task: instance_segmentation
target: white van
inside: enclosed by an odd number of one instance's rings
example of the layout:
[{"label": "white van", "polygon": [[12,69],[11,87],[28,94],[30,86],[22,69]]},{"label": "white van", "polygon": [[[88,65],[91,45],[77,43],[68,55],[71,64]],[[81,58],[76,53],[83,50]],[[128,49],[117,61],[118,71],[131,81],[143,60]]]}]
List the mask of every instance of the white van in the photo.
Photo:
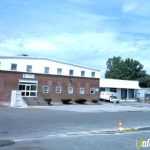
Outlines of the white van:
[{"label": "white van", "polygon": [[115,103],[119,103],[120,100],[116,97],[116,93],[113,92],[109,92],[105,91],[100,93],[100,98],[101,100],[110,102]]}]

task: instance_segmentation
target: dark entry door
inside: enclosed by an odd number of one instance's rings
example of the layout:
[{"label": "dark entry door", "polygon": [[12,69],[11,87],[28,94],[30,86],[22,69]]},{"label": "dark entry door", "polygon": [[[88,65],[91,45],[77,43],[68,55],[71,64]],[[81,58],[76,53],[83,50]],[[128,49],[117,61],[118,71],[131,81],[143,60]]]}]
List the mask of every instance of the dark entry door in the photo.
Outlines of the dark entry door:
[{"label": "dark entry door", "polygon": [[127,89],[121,89],[121,99],[127,99]]}]

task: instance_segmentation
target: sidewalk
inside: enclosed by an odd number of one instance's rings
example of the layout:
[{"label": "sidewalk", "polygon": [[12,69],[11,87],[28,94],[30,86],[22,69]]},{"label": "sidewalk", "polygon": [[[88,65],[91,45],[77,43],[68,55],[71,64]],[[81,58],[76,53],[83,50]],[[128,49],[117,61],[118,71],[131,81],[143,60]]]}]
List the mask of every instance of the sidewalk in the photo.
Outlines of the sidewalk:
[{"label": "sidewalk", "polygon": [[104,103],[100,105],[67,105],[51,106],[41,106],[27,107],[30,108],[36,108],[45,109],[58,110],[65,111],[82,112],[116,112],[133,111],[150,111],[150,105],[141,105],[140,107],[140,103],[138,106],[134,105],[132,107],[132,105],[130,106],[129,104],[125,105],[119,104],[108,104]]}]

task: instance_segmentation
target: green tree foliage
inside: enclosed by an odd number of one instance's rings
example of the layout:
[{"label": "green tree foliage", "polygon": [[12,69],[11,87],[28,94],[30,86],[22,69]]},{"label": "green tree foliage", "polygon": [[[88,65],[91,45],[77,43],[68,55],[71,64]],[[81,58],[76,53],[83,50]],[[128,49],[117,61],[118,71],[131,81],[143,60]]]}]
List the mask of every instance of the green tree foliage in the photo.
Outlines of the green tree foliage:
[{"label": "green tree foliage", "polygon": [[144,77],[139,79],[140,82],[140,86],[143,87],[150,87],[150,75],[145,75]]},{"label": "green tree foliage", "polygon": [[106,78],[120,79],[127,80],[136,80],[140,81],[140,85],[143,87],[150,87],[150,75],[147,75],[144,69],[143,70],[144,66],[138,61],[130,58],[124,59],[123,59],[120,57],[112,57],[114,58],[109,58],[106,64],[107,65],[107,69],[105,75]]}]

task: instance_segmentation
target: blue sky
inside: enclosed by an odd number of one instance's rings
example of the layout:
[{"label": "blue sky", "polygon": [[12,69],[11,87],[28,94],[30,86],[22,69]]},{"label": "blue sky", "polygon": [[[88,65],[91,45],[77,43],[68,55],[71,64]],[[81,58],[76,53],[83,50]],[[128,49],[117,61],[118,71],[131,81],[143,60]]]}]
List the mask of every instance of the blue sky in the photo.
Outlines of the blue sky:
[{"label": "blue sky", "polygon": [[144,65],[146,70],[150,73],[150,67],[149,63],[150,53],[150,0],[54,0],[0,0],[0,55],[4,55],[15,56],[24,53],[37,57],[46,57],[83,65],[100,69],[104,73],[106,66],[106,62],[109,57],[120,56],[124,58],[129,57],[139,60]]}]

